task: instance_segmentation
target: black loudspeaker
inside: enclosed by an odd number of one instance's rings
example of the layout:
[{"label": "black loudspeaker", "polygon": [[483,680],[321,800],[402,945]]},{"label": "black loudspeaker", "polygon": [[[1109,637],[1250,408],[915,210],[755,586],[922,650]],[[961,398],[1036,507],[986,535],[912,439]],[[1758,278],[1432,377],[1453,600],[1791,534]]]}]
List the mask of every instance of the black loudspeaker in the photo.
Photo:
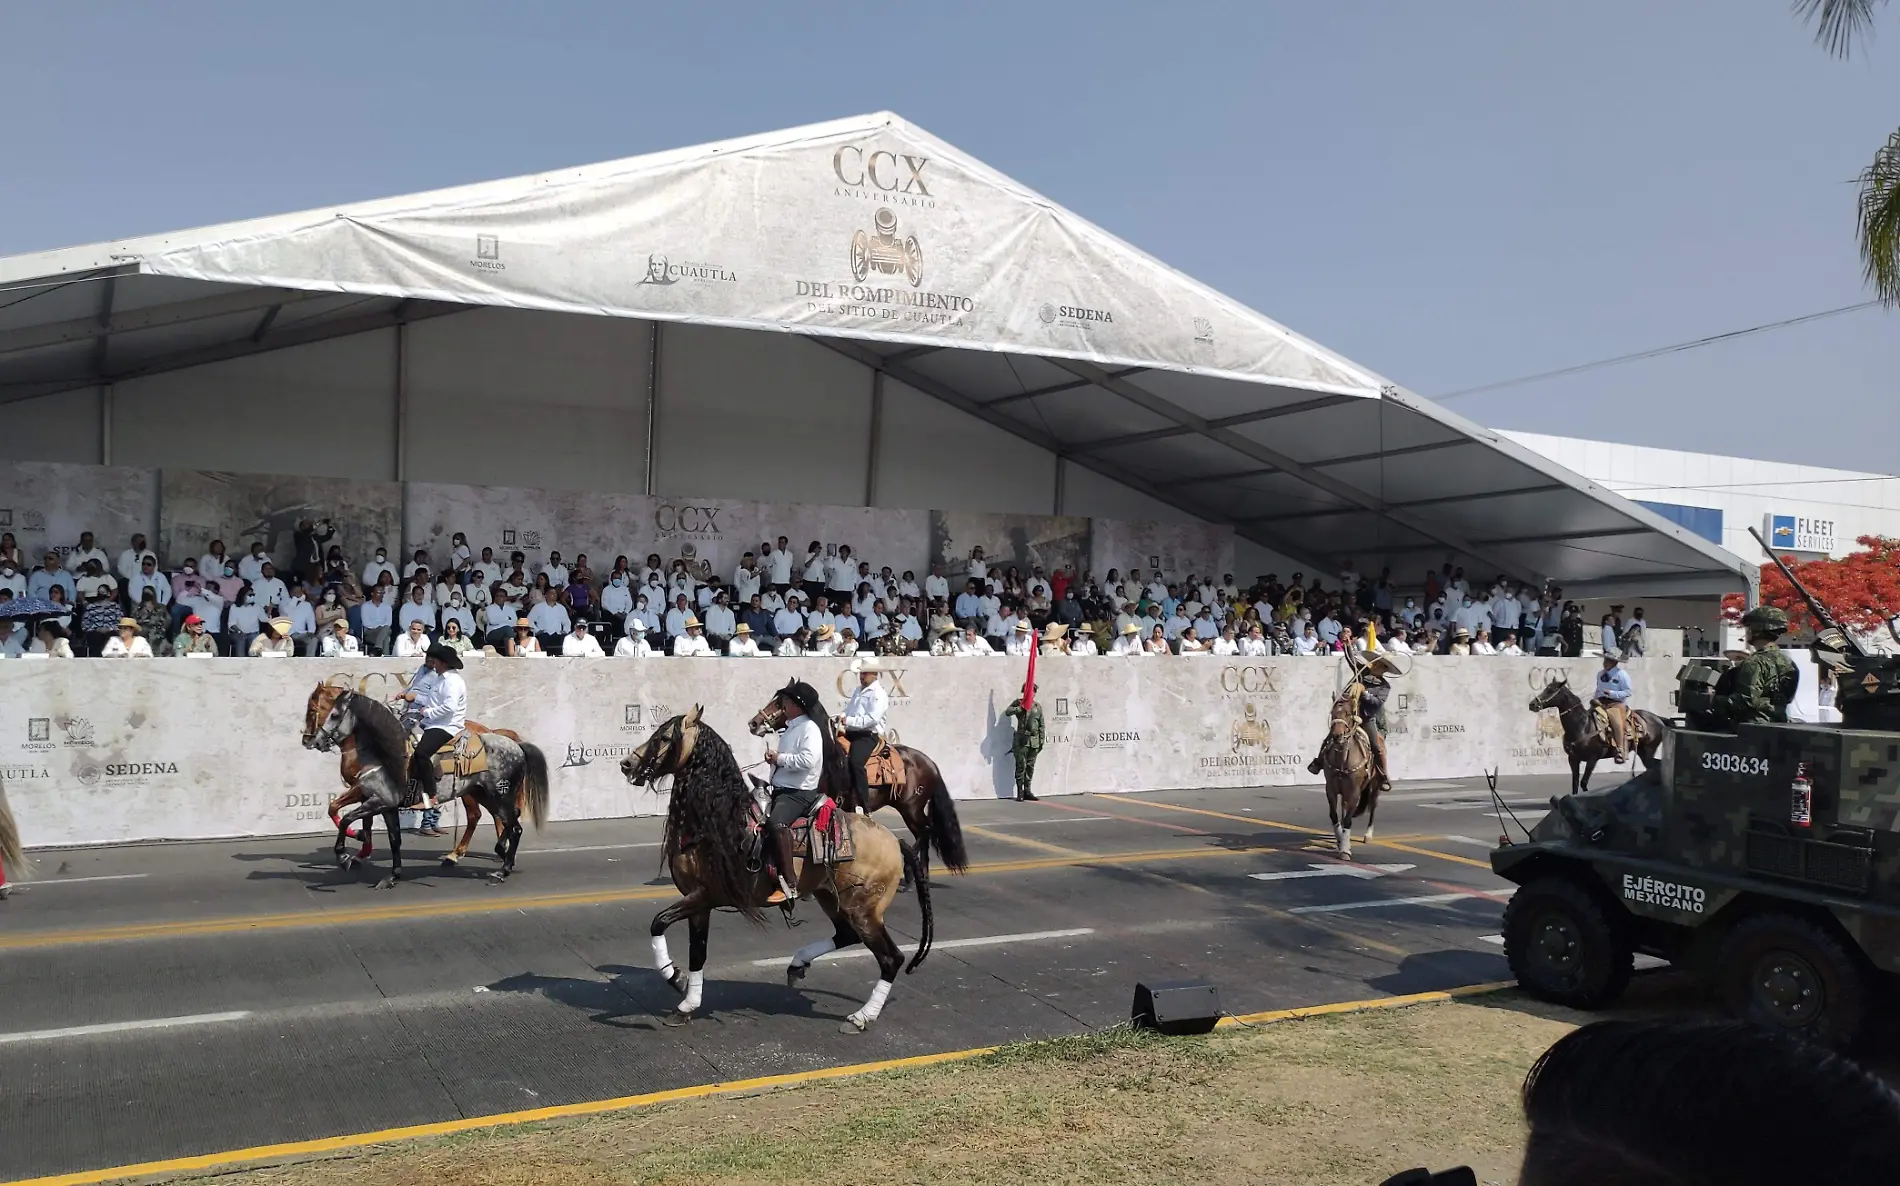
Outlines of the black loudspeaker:
[{"label": "black loudspeaker", "polygon": [[1213,983],[1206,981],[1171,981],[1152,984],[1137,983],[1131,1015],[1132,1024],[1138,1029],[1149,1029],[1168,1035],[1206,1034],[1214,1030],[1223,1013],[1217,989]]}]

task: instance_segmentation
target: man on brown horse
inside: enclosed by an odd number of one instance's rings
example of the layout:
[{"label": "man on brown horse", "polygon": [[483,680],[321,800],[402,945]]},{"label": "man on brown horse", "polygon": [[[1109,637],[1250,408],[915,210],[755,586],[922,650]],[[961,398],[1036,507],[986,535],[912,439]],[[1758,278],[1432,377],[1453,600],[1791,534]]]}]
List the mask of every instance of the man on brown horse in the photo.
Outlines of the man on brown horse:
[{"label": "man on brown horse", "polygon": [[[1384,706],[1392,688],[1386,676],[1400,673],[1399,669],[1385,652],[1371,653],[1352,646],[1345,653],[1353,674],[1346,691],[1357,685],[1359,690],[1358,703],[1360,722],[1370,742],[1374,764],[1374,785],[1381,791],[1390,790],[1388,754],[1386,749]],[[1310,773],[1319,774],[1323,768],[1327,750],[1333,739],[1330,733],[1308,768]]]},{"label": "man on brown horse", "polygon": [[767,899],[768,904],[786,904],[797,896],[792,880],[796,867],[792,823],[809,816],[819,800],[819,783],[825,767],[825,739],[831,728],[814,688],[802,681],[793,681],[778,694],[785,722],[776,748],[767,747],[764,758],[771,767],[772,802],[767,816],[774,844],[778,887]]},{"label": "man on brown horse", "polygon": [[845,708],[840,722],[847,747],[855,802],[849,805],[861,811],[871,799],[866,764],[882,738],[889,699],[879,680],[884,666],[875,658],[854,660],[852,668],[858,675],[860,685],[853,693]]}]

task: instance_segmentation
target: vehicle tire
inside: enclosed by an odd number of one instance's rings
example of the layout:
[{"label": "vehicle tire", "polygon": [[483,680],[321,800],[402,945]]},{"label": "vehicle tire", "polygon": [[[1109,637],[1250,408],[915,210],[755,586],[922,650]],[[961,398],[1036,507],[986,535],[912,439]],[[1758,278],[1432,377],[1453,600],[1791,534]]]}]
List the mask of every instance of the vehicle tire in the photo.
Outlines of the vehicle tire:
[{"label": "vehicle tire", "polygon": [[1534,880],[1518,890],[1504,910],[1503,933],[1506,958],[1521,987],[1540,999],[1579,1009],[1597,1009],[1617,999],[1627,987],[1633,969],[1633,952],[1622,918],[1587,886],[1567,876],[1549,875]]},{"label": "vehicle tire", "polygon": [[1858,954],[1819,923],[1795,914],[1775,912],[1752,916],[1737,924],[1723,940],[1716,962],[1716,978],[1726,1005],[1737,1018],[1762,1027],[1840,1049],[1850,1048],[1861,1036],[1868,1016],[1869,976]]}]

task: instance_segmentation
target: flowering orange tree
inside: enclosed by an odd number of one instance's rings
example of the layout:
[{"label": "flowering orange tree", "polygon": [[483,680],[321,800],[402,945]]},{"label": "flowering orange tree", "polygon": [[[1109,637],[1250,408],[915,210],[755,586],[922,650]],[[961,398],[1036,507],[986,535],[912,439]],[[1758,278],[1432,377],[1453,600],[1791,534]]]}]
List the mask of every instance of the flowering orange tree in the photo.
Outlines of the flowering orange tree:
[{"label": "flowering orange tree", "polygon": [[[1839,559],[1827,558],[1797,562],[1791,557],[1783,557],[1798,579],[1845,628],[1858,631],[1875,631],[1900,614],[1900,539],[1869,535],[1857,537],[1862,549]],[[1786,611],[1793,630],[1811,632],[1818,628],[1802,597],[1772,563],[1763,564],[1761,570],[1761,601]],[[1733,593],[1724,598],[1723,613],[1728,620],[1738,620],[1743,610],[1744,598]]]}]

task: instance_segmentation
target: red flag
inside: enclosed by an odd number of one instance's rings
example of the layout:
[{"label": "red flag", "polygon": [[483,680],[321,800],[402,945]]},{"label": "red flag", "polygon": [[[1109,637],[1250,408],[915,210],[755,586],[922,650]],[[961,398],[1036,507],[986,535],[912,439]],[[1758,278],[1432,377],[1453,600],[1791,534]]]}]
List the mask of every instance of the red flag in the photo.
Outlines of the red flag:
[{"label": "red flag", "polygon": [[1035,675],[1038,647],[1036,634],[1032,631],[1030,636],[1032,641],[1032,647],[1029,658],[1026,678],[1022,696],[1022,705],[1025,712],[1031,709],[1034,703]]}]

